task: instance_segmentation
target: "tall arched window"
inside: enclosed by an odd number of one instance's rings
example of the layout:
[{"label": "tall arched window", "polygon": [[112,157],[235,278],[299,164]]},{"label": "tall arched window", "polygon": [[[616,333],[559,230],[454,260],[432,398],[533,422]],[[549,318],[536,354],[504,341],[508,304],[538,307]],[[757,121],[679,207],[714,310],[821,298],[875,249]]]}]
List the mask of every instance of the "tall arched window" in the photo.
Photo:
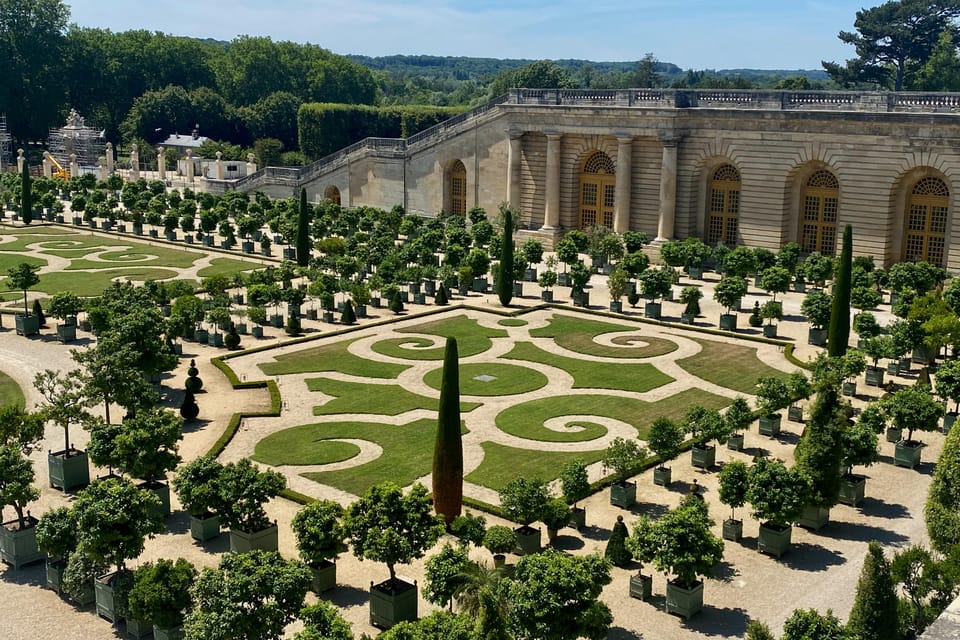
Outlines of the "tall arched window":
[{"label": "tall arched window", "polygon": [[608,227],[613,227],[615,204],[615,165],[608,155],[600,151],[596,151],[585,160],[580,174],[579,205],[579,228],[583,229],[593,227],[599,224]]},{"label": "tall arched window", "polygon": [[904,261],[925,261],[944,267],[945,237],[948,217],[949,197],[949,190],[945,182],[939,178],[929,177],[920,179],[913,187],[907,205],[902,256]]},{"label": "tall arched window", "polygon": [[717,168],[713,173],[710,183],[706,231],[707,243],[711,245],[721,242],[729,246],[737,245],[737,230],[741,181],[739,171],[732,165],[726,164]]},{"label": "tall arched window", "polygon": [[324,191],[324,199],[328,200],[339,206],[341,203],[341,197],[340,190],[335,185],[329,185]]},{"label": "tall arched window", "polygon": [[464,165],[460,160],[456,160],[452,165],[450,169],[449,179],[450,209],[449,213],[456,215],[465,216],[467,211],[466,202],[466,169]]},{"label": "tall arched window", "polygon": [[800,242],[803,252],[810,253],[817,251],[824,255],[833,255],[836,251],[836,235],[839,194],[839,182],[831,172],[826,170],[819,170],[809,177],[803,189],[801,200],[802,214],[800,233]]}]

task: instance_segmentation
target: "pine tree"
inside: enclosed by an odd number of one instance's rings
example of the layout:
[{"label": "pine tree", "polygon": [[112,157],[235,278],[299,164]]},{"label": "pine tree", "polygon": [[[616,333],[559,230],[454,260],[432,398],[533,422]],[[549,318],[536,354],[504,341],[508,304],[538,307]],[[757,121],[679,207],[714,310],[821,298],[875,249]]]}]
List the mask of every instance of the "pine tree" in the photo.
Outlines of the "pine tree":
[{"label": "pine tree", "polygon": [[297,224],[296,247],[296,258],[298,266],[307,266],[310,258],[310,231],[309,208],[305,189],[301,189]]},{"label": "pine tree", "polygon": [[33,214],[33,204],[31,180],[28,163],[24,159],[21,177],[21,217],[24,224],[28,225],[32,222]]},{"label": "pine tree", "polygon": [[448,337],[446,343],[439,404],[437,434],[435,444],[432,479],[434,510],[443,517],[448,525],[461,514],[463,493],[463,456],[461,431],[458,351],[457,340],[453,337]]},{"label": "pine tree", "polygon": [[837,357],[845,355],[849,341],[850,325],[850,303],[852,260],[852,225],[846,225],[844,229],[842,247],[839,265],[832,292],[832,306],[828,337],[828,352],[831,357]]},{"label": "pine tree", "polygon": [[632,555],[625,545],[629,534],[626,526],[623,520],[623,516],[617,515],[617,521],[612,530],[605,549],[604,554],[605,558],[611,562],[614,566],[621,567],[626,566],[632,559]]},{"label": "pine tree", "polygon": [[870,541],[856,591],[855,600],[847,625],[849,636],[858,640],[895,640],[899,639],[898,606],[897,596],[890,566],[879,543],[875,541]]},{"label": "pine tree", "polygon": [[497,292],[500,303],[504,306],[509,306],[513,295],[514,272],[513,211],[506,207],[503,212],[503,226],[502,243],[497,284]]}]

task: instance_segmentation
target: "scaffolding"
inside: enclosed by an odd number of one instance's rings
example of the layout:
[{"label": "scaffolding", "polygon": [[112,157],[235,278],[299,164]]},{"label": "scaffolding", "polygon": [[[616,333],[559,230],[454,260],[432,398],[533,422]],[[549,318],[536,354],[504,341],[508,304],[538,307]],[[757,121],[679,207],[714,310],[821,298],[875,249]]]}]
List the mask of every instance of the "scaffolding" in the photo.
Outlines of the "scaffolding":
[{"label": "scaffolding", "polygon": [[75,109],[71,109],[65,125],[58,129],[51,129],[47,144],[49,151],[63,167],[71,167],[71,154],[76,154],[76,161],[80,168],[92,169],[98,166],[100,157],[104,155],[104,141],[103,132],[86,124],[84,119]]},{"label": "scaffolding", "polygon": [[0,113],[0,171],[8,170],[12,162],[12,138],[8,131],[5,114]]}]

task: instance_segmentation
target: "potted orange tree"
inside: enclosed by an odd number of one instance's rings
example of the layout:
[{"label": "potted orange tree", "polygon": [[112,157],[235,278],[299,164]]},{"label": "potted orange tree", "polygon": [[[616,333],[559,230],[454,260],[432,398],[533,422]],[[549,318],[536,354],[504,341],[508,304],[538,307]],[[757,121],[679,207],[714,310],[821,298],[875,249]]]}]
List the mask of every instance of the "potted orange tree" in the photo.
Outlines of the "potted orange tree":
[{"label": "potted orange tree", "polygon": [[313,576],[312,587],[315,594],[320,594],[336,587],[336,558],[343,549],[345,534],[341,520],[343,509],[339,504],[328,500],[313,501],[300,509],[292,520],[292,526],[301,558],[310,569]]}]

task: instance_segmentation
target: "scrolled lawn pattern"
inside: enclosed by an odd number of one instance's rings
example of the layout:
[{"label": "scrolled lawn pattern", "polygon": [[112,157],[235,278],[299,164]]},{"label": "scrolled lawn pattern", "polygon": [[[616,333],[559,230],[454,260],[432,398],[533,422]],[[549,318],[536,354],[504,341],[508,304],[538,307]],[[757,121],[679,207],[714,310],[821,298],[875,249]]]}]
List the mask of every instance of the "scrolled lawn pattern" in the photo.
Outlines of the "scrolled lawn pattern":
[{"label": "scrolled lawn pattern", "polygon": [[[643,335],[641,327],[599,321],[560,314],[555,314],[547,326],[529,331],[532,337],[552,338],[558,346],[573,352],[601,357],[622,358],[648,358],[668,354],[678,349],[678,345],[673,341],[658,337]],[[623,347],[598,344],[594,339],[600,335],[626,331],[636,332],[636,336],[619,336],[610,341]],[[639,345],[629,344],[635,340],[645,344]]]},{"label": "scrolled lawn pattern", "polygon": [[[537,390],[548,384],[548,379],[543,373],[527,367],[497,362],[488,363],[468,363],[459,365],[460,381],[460,393],[464,396],[501,396],[516,395]],[[424,383],[435,389],[440,390],[442,374],[442,367],[429,371],[424,378]]]}]

